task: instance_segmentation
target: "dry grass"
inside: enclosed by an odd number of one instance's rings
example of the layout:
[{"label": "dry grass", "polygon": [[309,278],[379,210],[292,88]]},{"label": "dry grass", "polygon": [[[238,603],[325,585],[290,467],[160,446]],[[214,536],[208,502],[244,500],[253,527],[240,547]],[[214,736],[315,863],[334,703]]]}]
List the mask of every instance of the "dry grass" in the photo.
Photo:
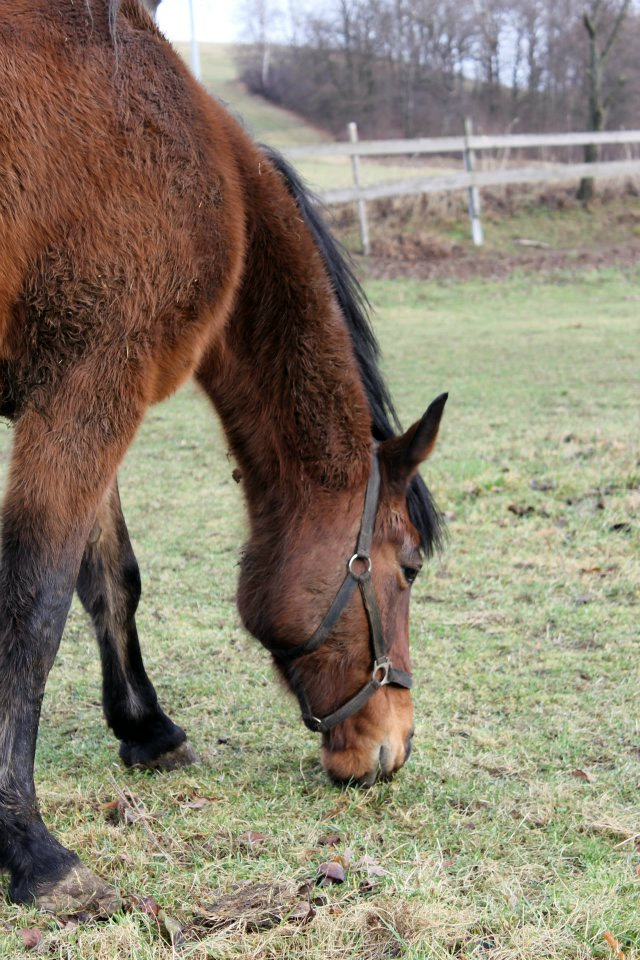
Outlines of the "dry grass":
[{"label": "dry grass", "polygon": [[[34,912],[4,904],[0,956],[22,956],[15,928],[37,926],[44,931],[41,953],[58,958],[258,958],[460,960],[572,960],[615,956],[603,935],[609,931],[629,960],[640,956],[638,633],[640,488],[638,403],[637,272],[561,275],[552,283],[521,275],[506,283],[424,284],[405,281],[370,283],[387,370],[406,423],[442,388],[452,391],[440,443],[426,474],[449,518],[450,546],[415,587],[412,618],[417,728],[415,756],[395,782],[364,793],[332,789],[320,769],[316,739],[302,728],[294,704],[279,691],[266,656],[240,629],[233,599],[237,557],[244,534],[241,503],[222,441],[202,400],[190,388],[151,412],[122,472],[122,495],[146,585],[139,620],[148,666],[166,708],[186,726],[203,758],[201,766],[160,777],[123,771],[100,715],[97,657],[86,619],[75,606],[47,690],[38,754],[38,782],[44,815],[59,837],[126,895],[152,896],[166,913],[160,920],[137,910],[104,923],[61,927]],[[349,849],[353,852],[344,885],[312,890],[323,899],[309,923],[284,918],[252,932],[243,913],[215,929],[202,924],[202,909],[244,883],[297,891],[327,857]],[[355,866],[368,856],[385,871],[368,887],[366,870]],[[6,467],[11,431],[0,431],[0,463]],[[331,853],[318,840],[334,830],[341,838]],[[170,943],[172,917],[182,929],[183,943]],[[117,817],[103,804],[119,799],[125,814]],[[247,842],[248,830],[264,834],[258,843]]]}]

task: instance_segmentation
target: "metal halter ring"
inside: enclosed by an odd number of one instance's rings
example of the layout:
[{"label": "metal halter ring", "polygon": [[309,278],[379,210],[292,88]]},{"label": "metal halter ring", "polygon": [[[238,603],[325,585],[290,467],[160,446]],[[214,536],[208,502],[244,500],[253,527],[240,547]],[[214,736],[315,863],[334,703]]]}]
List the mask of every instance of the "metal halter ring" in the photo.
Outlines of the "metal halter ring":
[{"label": "metal halter ring", "polygon": [[[388,684],[390,682],[389,678],[389,674],[391,667],[391,661],[386,657],[382,658],[382,659],[375,661],[372,673],[372,680],[376,682],[381,686]],[[379,679],[377,675],[382,670],[383,672],[382,679]]]},{"label": "metal halter ring", "polygon": [[[370,576],[372,569],[372,561],[371,556],[355,553],[348,562],[348,568],[349,572],[354,579],[358,581],[364,580]],[[358,561],[360,561],[366,565],[366,569],[358,574],[354,569],[353,564]]]}]

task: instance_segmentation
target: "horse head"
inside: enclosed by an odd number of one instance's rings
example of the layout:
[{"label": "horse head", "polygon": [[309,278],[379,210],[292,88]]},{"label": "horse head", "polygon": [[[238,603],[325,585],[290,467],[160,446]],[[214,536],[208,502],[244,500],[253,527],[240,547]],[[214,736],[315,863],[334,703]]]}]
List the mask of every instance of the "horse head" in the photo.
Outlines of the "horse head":
[{"label": "horse head", "polygon": [[239,584],[238,605],[245,625],[271,652],[280,675],[299,700],[304,721],[309,728],[322,734],[322,761],[330,777],[337,783],[353,782],[367,787],[380,778],[389,778],[406,762],[411,751],[413,732],[409,654],[409,606],[411,587],[422,567],[421,537],[410,519],[406,494],[419,465],[433,450],[446,397],[445,393],[432,403],[422,418],[403,434],[380,443],[376,449],[369,474],[357,488],[337,492],[315,491],[286,535],[275,542],[263,534],[248,544]]}]

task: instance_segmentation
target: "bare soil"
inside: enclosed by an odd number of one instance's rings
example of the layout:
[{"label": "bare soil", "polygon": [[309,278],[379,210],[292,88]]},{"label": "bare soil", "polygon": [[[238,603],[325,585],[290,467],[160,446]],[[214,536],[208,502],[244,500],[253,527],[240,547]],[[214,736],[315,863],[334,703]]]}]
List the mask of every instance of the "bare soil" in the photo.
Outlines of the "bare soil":
[{"label": "bare soil", "polygon": [[640,238],[633,238],[627,242],[565,250],[537,248],[527,248],[518,253],[489,250],[469,250],[459,244],[435,244],[433,236],[422,244],[419,237],[410,237],[399,243],[375,244],[371,256],[363,262],[362,268],[369,277],[383,279],[406,277],[417,279],[467,279],[477,277],[503,279],[517,271],[551,274],[557,271],[595,269],[612,266],[621,267],[637,266],[640,262]]},{"label": "bare soil", "polygon": [[[417,279],[464,279],[478,277],[502,280],[515,272],[551,274],[560,271],[636,266],[640,261],[640,205],[638,184],[632,181],[601,189],[595,201],[587,207],[578,202],[573,188],[521,187],[482,192],[482,208],[485,242],[482,248],[475,248],[470,240],[465,197],[461,194],[434,195],[411,198],[393,198],[368,205],[371,237],[371,256],[360,260],[359,266],[365,276],[382,279],[405,277]],[[353,206],[346,205],[331,212],[337,232],[350,249],[358,251],[359,241]]]}]

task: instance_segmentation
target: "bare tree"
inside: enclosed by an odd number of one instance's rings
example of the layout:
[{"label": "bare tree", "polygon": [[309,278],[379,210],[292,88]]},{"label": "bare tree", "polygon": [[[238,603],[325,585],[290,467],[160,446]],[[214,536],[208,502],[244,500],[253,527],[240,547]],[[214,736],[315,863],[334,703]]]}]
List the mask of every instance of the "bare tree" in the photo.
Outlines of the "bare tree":
[{"label": "bare tree", "polygon": [[272,0],[245,0],[243,7],[244,31],[247,38],[256,48],[260,59],[260,68],[261,92],[267,94],[269,86],[269,80],[274,34],[282,17],[282,13],[277,3]]},{"label": "bare tree", "polygon": [[[364,136],[414,136],[458,133],[464,116],[472,114],[477,131],[510,130],[516,123],[521,130],[576,130],[585,127],[585,101],[589,101],[589,128],[602,130],[607,115],[618,125],[635,125],[640,114],[640,21],[633,0],[431,0],[335,0],[306,8],[302,0],[246,0],[247,36],[254,44],[244,48],[245,79],[251,88],[339,133],[348,121],[356,118]],[[277,10],[295,3],[295,44],[286,46]],[[621,74],[626,74],[622,98]]]},{"label": "bare tree", "polygon": [[[608,3],[604,0],[591,0],[583,15],[583,23],[587,33],[589,54],[587,73],[589,106],[588,113],[588,130],[603,131],[605,124],[607,111],[611,103],[612,94],[605,95],[604,88],[605,71],[611,54],[631,4],[631,0],[621,0],[617,3]],[[586,202],[594,195],[594,179],[586,176],[581,182],[578,191],[578,197]],[[597,144],[587,144],[585,148],[585,162],[596,162],[600,153]]]}]

